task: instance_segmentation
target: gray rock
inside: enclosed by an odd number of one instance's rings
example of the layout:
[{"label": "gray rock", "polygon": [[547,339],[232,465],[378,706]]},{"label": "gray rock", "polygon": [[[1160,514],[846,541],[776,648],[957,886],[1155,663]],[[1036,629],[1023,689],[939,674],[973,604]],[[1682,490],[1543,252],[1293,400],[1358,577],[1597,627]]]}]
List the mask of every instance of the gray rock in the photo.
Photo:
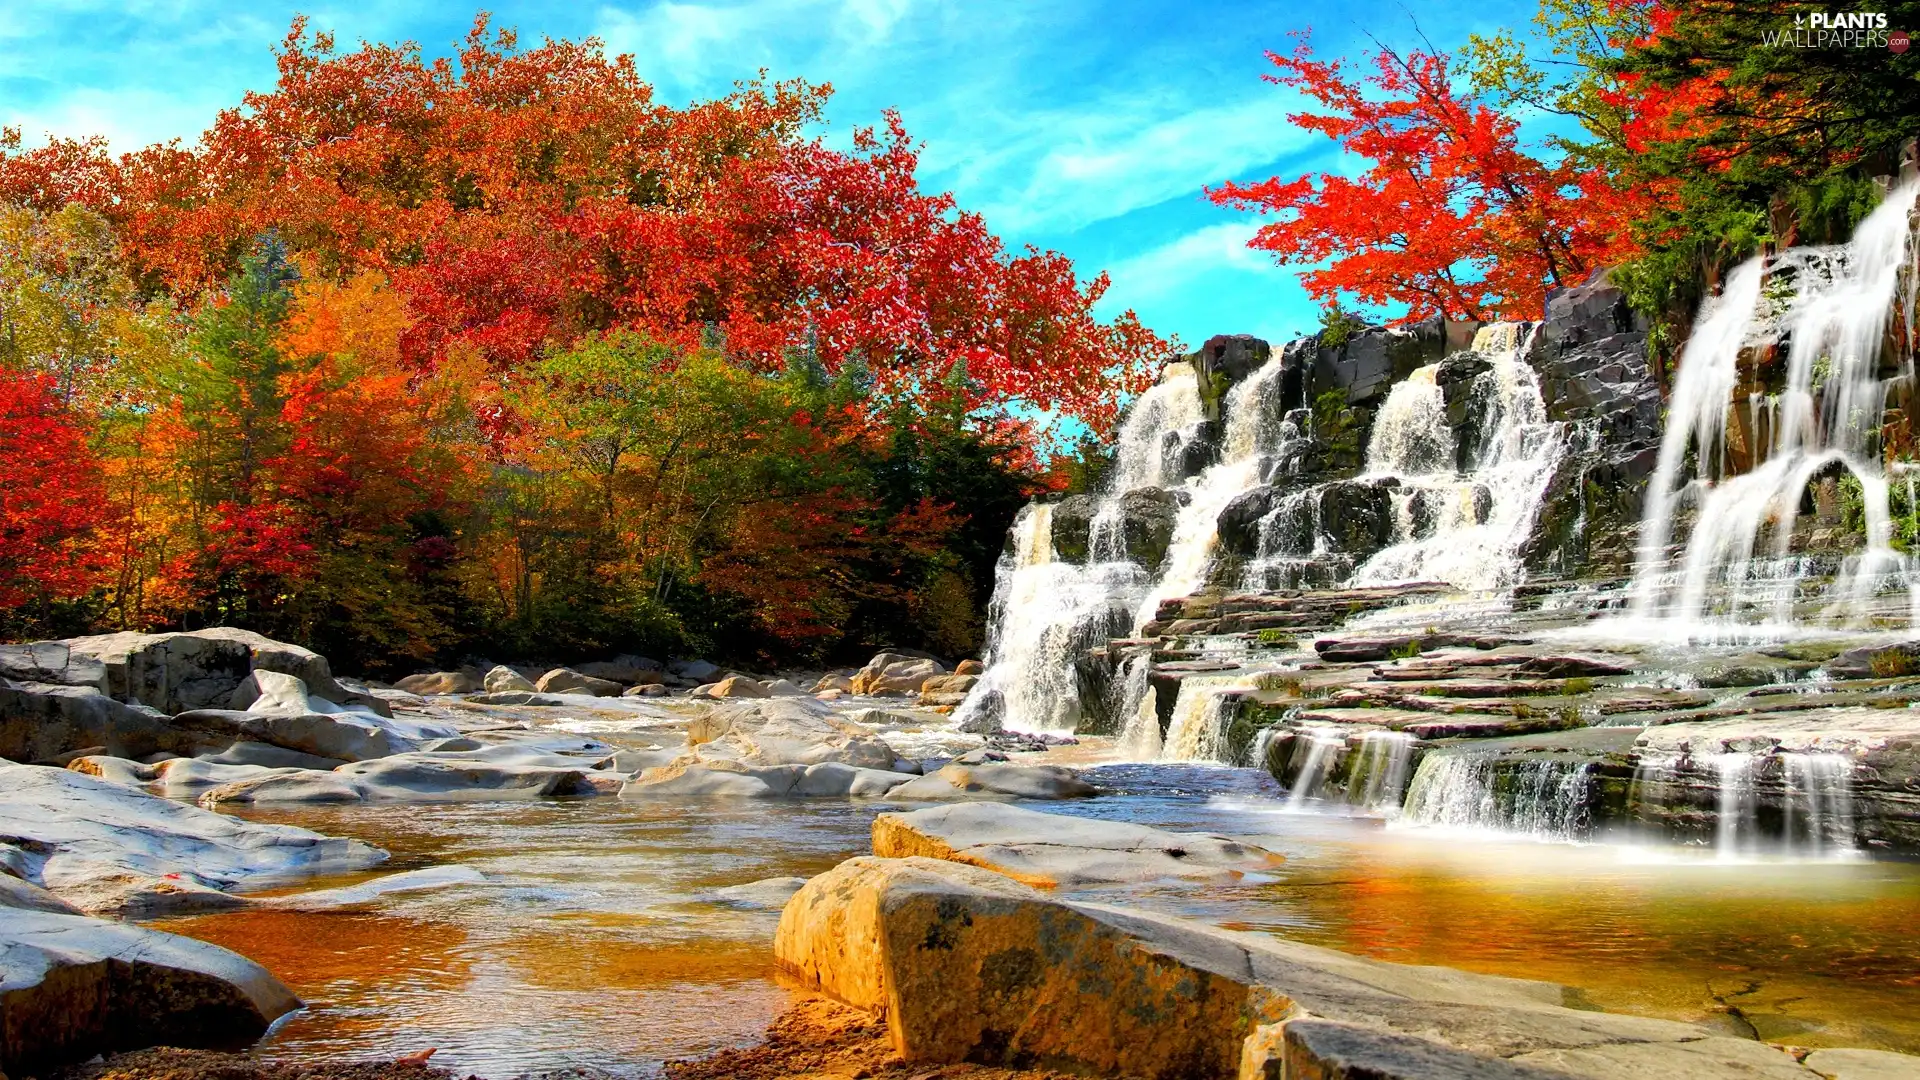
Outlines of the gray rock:
[{"label": "gray rock", "polygon": [[913,778],[906,774],[850,766],[839,762],[753,766],[725,760],[703,762],[688,756],[665,766],[647,769],[628,781],[619,792],[622,798],[649,798],[663,796],[720,796],[754,798],[803,797],[879,798]]},{"label": "gray rock", "polygon": [[490,693],[515,692],[530,692],[536,689],[535,684],[523,675],[509,667],[502,665],[498,665],[488,671],[483,680],[484,690]]},{"label": "gray rock", "polygon": [[236,740],[258,741],[306,754],[345,761],[360,761],[416,750],[426,741],[457,736],[457,730],[445,725],[379,716],[372,713],[345,711],[328,714],[280,714],[207,709],[184,712],[173,719],[174,728],[197,735],[202,747],[227,746]]},{"label": "gray rock", "polygon": [[279,642],[249,631],[224,626],[183,633],[144,634],[128,632],[70,639],[66,642],[73,655],[96,661],[103,667],[106,693],[124,702],[138,701],[167,713],[224,706],[240,684],[254,670],[273,671],[300,678],[313,694],[334,702],[345,701],[346,693],[335,681],[325,658],[300,646]]},{"label": "gray rock", "polygon": [[1821,1049],[1814,1051],[1804,1059],[1803,1064],[1827,1080],[1912,1080],[1920,1075],[1920,1057],[1884,1051],[1857,1049]]},{"label": "gray rock", "polygon": [[143,787],[158,779],[158,770],[154,765],[106,755],[86,755],[69,761],[65,768],[128,787]]},{"label": "gray rock", "polygon": [[103,747],[114,756],[136,758],[177,747],[176,735],[164,714],[118,702],[92,687],[23,682],[0,678],[0,757],[18,761],[42,761],[88,747]]},{"label": "gray rock", "polygon": [[995,803],[967,803],[878,816],[872,826],[874,854],[898,858],[921,856],[985,867],[1036,887],[1181,878],[1226,882],[1240,880],[1246,873],[1272,871],[1284,863],[1281,855],[1223,836],[1170,832],[1135,824],[1045,813]]},{"label": "gray rock", "polygon": [[914,779],[893,789],[885,797],[890,801],[948,801],[978,799],[1029,799],[1046,800],[1085,797],[1101,794],[1101,790],[1067,769],[1053,766],[984,765],[972,766],[949,764],[936,772]]},{"label": "gray rock", "polygon": [[94,657],[74,654],[66,641],[53,641],[0,645],[0,678],[15,681],[91,688],[104,694],[108,690],[105,665]]},{"label": "gray rock", "polygon": [[208,808],[230,803],[443,802],[512,800],[595,795],[601,792],[586,775],[597,762],[571,759],[533,749],[507,746],[465,753],[443,754],[411,753],[346,764],[330,772],[274,769],[206,789],[198,801]]},{"label": "gray rock", "polygon": [[624,655],[609,661],[597,661],[579,665],[575,670],[584,675],[618,683],[624,686],[659,683],[664,679],[665,673],[661,665],[656,661],[643,657]]},{"label": "gray rock", "polygon": [[218,765],[254,765],[272,768],[287,768],[321,770],[330,770],[344,763],[344,759],[319,756],[259,741],[241,740],[233,743],[219,753],[198,755],[200,760]]},{"label": "gray rock", "polygon": [[691,722],[687,734],[693,754],[702,762],[733,761],[754,766],[791,764],[804,765],[833,761],[861,768],[887,770],[895,759],[894,751],[868,729],[834,715],[826,704],[805,695],[729,704]]},{"label": "gray rock", "polygon": [[294,994],[261,967],[231,951],[188,938],[80,915],[14,909],[0,923],[0,1070],[15,1076],[38,1073],[100,1054],[164,1043],[184,1047],[233,1045],[253,1041],[277,1018],[301,1006]]},{"label": "gray rock", "polygon": [[696,684],[711,681],[721,673],[721,668],[705,660],[679,660],[670,665],[668,670],[675,676]]},{"label": "gray rock", "polygon": [[386,859],[385,852],[358,841],[333,838],[295,827],[247,823],[69,770],[16,765],[0,767],[0,815],[11,845],[23,852],[19,874],[89,912],[144,917],[176,911],[225,907],[237,903],[231,892],[283,883],[316,874],[366,868]]}]

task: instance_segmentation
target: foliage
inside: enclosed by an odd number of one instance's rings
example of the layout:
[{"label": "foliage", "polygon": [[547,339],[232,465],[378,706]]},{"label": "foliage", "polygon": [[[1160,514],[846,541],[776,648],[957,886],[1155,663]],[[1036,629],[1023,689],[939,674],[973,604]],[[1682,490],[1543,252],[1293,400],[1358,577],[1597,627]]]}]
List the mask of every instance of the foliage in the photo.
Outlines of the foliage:
[{"label": "foliage", "polygon": [[1208,191],[1214,202],[1271,216],[1249,245],[1270,252],[1282,264],[1309,267],[1299,278],[1311,296],[1336,305],[1343,294],[1378,309],[1397,309],[1402,324],[1435,315],[1467,320],[1538,317],[1547,287],[1577,284],[1607,251],[1606,238],[1595,230],[1578,199],[1578,174],[1569,161],[1549,163],[1520,148],[1517,121],[1474,93],[1461,91],[1451,58],[1429,49],[1404,53],[1382,45],[1367,57],[1368,73],[1355,76],[1341,60],[1318,60],[1303,33],[1291,54],[1268,53],[1278,72],[1265,80],[1306,95],[1321,111],[1292,114],[1292,123],[1331,138],[1343,151],[1369,163],[1356,178],[1329,173],[1248,183],[1229,182]]},{"label": "foliage", "polygon": [[1421,641],[1417,640],[1411,640],[1393,648],[1389,653],[1389,658],[1395,660],[1413,659],[1419,657],[1422,652]]},{"label": "foliage", "polygon": [[1342,389],[1325,391],[1315,398],[1312,407],[1312,429],[1314,437],[1332,449],[1356,453],[1359,449],[1359,427]]},{"label": "foliage", "polygon": [[1342,308],[1336,295],[1322,306],[1319,339],[1320,346],[1329,349],[1340,349],[1357,333],[1367,327],[1365,321],[1356,315]]},{"label": "foliage", "polygon": [[98,463],[87,444],[81,423],[60,402],[52,376],[0,366],[0,614],[32,604],[42,605],[83,595],[97,580],[102,566],[89,543],[103,516]]},{"label": "foliage", "polygon": [[411,44],[342,50],[297,20],[278,52],[279,82],[221,115],[200,140],[112,156],[98,137],[25,148],[17,132],[0,132],[0,494],[0,582],[10,633],[236,624],[315,645],[345,669],[380,673],[472,655],[566,658],[602,651],[706,652],[741,661],[850,656],[875,644],[973,652],[1004,533],[1021,503],[1059,478],[1040,475],[1048,450],[1029,418],[1050,413],[1092,440],[1171,348],[1132,317],[1094,318],[1107,279],[1082,279],[1057,252],[1009,251],[979,217],[918,186],[918,151],[893,115],[838,150],[810,134],[823,120],[827,88],[756,80],[721,98],[674,109],[593,39],[525,47],[480,19],[454,59],[429,61]]}]

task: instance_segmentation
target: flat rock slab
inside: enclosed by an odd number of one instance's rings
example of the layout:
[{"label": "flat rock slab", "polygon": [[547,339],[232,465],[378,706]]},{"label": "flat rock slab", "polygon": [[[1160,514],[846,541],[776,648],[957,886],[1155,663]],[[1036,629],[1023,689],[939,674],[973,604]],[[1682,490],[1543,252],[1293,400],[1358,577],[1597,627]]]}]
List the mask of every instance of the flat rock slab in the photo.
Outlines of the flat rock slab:
[{"label": "flat rock slab", "polygon": [[645,769],[620,788],[619,796],[630,799],[676,796],[765,798],[806,797],[877,798],[916,778],[911,774],[855,767],[838,762],[754,766],[726,760],[703,761],[684,756],[664,766]]},{"label": "flat rock slab", "polygon": [[0,849],[13,851],[25,877],[89,912],[135,917],[236,905],[231,892],[279,884],[316,874],[366,868],[385,860],[386,853],[360,841],[329,837],[301,828],[245,822],[70,770],[12,764],[0,768]]},{"label": "flat rock slab", "polygon": [[1646,754],[1689,753],[1697,757],[1726,752],[1776,748],[1788,752],[1869,752],[1903,744],[1920,743],[1920,710],[1851,707],[1790,712],[1756,713],[1730,718],[1701,721],[1678,721],[1648,728],[1637,738],[1637,749]]},{"label": "flat rock slab", "polygon": [[1565,1008],[1566,990],[1554,984],[1375,961],[1263,934],[1235,932],[1172,917],[1054,898],[991,871],[941,860],[861,857],[812,880],[785,906],[774,944],[778,961],[804,983],[857,1007],[883,1012],[895,1050],[908,1062],[1017,1066],[1041,1060],[1059,1071],[1163,1080],[1224,1080],[1231,1077],[1400,1078],[1468,1077],[1611,1080],[1631,1076],[1711,1080],[1818,1080],[1819,1074],[1762,1042],[1720,1036],[1691,1024]]},{"label": "flat rock slab", "polygon": [[608,775],[607,789],[593,783],[591,762],[549,763],[557,755],[531,754],[538,763],[518,763],[508,754],[505,760],[488,760],[479,753],[413,753],[351,763],[330,771],[290,769],[264,770],[205,789],[198,802],[209,808],[228,803],[302,802],[307,803],[496,801],[596,795],[618,789],[618,778]]},{"label": "flat rock slab", "polygon": [[886,796],[890,801],[924,801],[937,802],[980,799],[1031,799],[1046,800],[1087,797],[1101,794],[1103,790],[1087,782],[1070,770],[1055,766],[1032,766],[1001,764],[968,765],[950,764],[933,773],[913,779],[892,789]]},{"label": "flat rock slab", "polygon": [[983,867],[1036,887],[1185,878],[1225,882],[1281,866],[1283,856],[1224,836],[1171,832],[1134,824],[1046,813],[995,803],[967,803],[878,816],[871,827],[875,855],[898,858],[919,856]]},{"label": "flat rock slab", "polygon": [[301,1005],[293,993],[260,966],[235,953],[204,942],[98,918],[14,908],[0,918],[0,1071],[17,1077],[106,1053],[158,1044],[191,1047],[251,1042],[275,1020]]}]

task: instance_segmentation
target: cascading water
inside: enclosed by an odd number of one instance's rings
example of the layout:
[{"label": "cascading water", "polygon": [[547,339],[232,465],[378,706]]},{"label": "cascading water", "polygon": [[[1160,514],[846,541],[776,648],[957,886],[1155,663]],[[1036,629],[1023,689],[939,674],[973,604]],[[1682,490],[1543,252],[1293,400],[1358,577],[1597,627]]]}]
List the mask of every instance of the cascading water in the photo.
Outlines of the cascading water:
[{"label": "cascading water", "polygon": [[1151,584],[1149,572],[1126,558],[1121,502],[1127,491],[1170,484],[1179,474],[1186,447],[1205,418],[1193,367],[1178,362],[1138,400],[1120,429],[1112,477],[1090,525],[1088,560],[1084,566],[1058,559],[1052,542],[1051,506],[1037,503],[1020,511],[1009,545],[997,568],[983,675],[955,714],[962,728],[995,716],[1010,730],[1069,731],[1077,724],[1081,708],[1072,664],[1087,649],[1127,629],[1134,608]]},{"label": "cascading water", "polygon": [[1406,786],[1416,740],[1412,734],[1394,731],[1368,731],[1361,738],[1361,757],[1348,788],[1348,801],[1369,809],[1393,812],[1399,809],[1402,795]]},{"label": "cascading water", "polygon": [[1568,841],[1585,839],[1591,827],[1592,764],[1549,759],[1523,762],[1500,762],[1491,757],[1467,753],[1428,754],[1422,761],[1409,787],[1401,821],[1412,825],[1475,830],[1495,830],[1543,840]]},{"label": "cascading water", "polygon": [[1305,745],[1304,759],[1296,771],[1288,793],[1287,808],[1297,811],[1305,808],[1307,801],[1320,795],[1336,763],[1338,752],[1344,747],[1345,737],[1337,731],[1313,730],[1301,733],[1293,753],[1298,756],[1302,753],[1300,746]]},{"label": "cascading water", "polygon": [[1826,856],[1851,854],[1856,850],[1852,789],[1853,760],[1841,754],[1789,754],[1784,756],[1786,767],[1784,830],[1786,845],[1790,852]]},{"label": "cascading water", "polygon": [[1267,454],[1286,437],[1285,422],[1275,405],[1283,373],[1282,363],[1269,361],[1227,392],[1223,406],[1225,428],[1220,460],[1186,485],[1187,501],[1179,511],[1161,575],[1135,613],[1135,630],[1153,619],[1160,600],[1190,595],[1202,586],[1213,563],[1217,537],[1216,524],[1222,511],[1233,499],[1261,482]]},{"label": "cascading water", "polygon": [[[1682,353],[1656,470],[1648,491],[1632,592],[1632,613],[1690,632],[1709,620],[1791,622],[1810,562],[1789,558],[1804,491],[1822,476],[1845,472],[1858,481],[1866,544],[1838,565],[1821,619],[1851,622],[1874,595],[1913,580],[1911,562],[1893,548],[1888,486],[1877,443],[1892,381],[1913,378],[1910,367],[1892,378],[1881,378],[1883,349],[1904,279],[1912,285],[1913,213],[1920,183],[1909,182],[1891,191],[1844,245],[1796,248],[1751,260],[1732,272],[1721,295],[1707,303]],[[1783,341],[1787,356],[1781,389],[1772,395],[1749,391],[1744,409],[1736,397],[1745,358],[1755,379]],[[1678,513],[1691,506],[1695,520],[1676,561],[1668,557]]]},{"label": "cascading water", "polygon": [[1421,368],[1393,388],[1376,421],[1368,449],[1367,476],[1395,479],[1395,542],[1360,565],[1352,576],[1353,585],[1378,585],[1417,580],[1440,580],[1473,590],[1494,590],[1517,584],[1523,572],[1517,555],[1530,531],[1541,499],[1567,444],[1563,424],[1548,421],[1536,374],[1523,358],[1537,329],[1509,322],[1480,328],[1471,350],[1489,362],[1490,369],[1475,376],[1468,390],[1472,411],[1479,417],[1477,445],[1469,447],[1467,472],[1457,472],[1459,452],[1438,378],[1441,364]]},{"label": "cascading water", "polygon": [[1713,762],[1718,794],[1715,823],[1715,847],[1717,855],[1723,859],[1740,857],[1751,852],[1757,844],[1757,801],[1753,775],[1753,758],[1746,753],[1730,752],[1714,755]]},{"label": "cascading water", "polygon": [[1191,676],[1184,680],[1175,701],[1160,760],[1194,762],[1225,762],[1227,755],[1227,725],[1231,712],[1223,691],[1240,686],[1241,680],[1235,677],[1209,676]]}]

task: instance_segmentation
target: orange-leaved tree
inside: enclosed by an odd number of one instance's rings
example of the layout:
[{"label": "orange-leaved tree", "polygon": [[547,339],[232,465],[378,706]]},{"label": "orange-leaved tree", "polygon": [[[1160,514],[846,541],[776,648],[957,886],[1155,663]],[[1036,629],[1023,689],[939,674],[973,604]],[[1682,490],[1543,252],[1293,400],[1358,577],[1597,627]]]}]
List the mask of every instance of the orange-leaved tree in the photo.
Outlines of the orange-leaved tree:
[{"label": "orange-leaved tree", "polygon": [[1217,204],[1273,215],[1250,243],[1285,264],[1309,267],[1300,280],[1314,298],[1334,302],[1344,295],[1393,313],[1403,324],[1437,314],[1453,319],[1539,318],[1547,289],[1581,282],[1612,243],[1613,232],[1581,203],[1578,171],[1565,159],[1549,162],[1521,147],[1517,121],[1463,89],[1446,55],[1432,51],[1402,52],[1380,45],[1366,58],[1370,71],[1358,77],[1342,61],[1317,59],[1303,35],[1291,54],[1268,54],[1278,71],[1263,78],[1306,95],[1320,110],[1290,116],[1301,127],[1322,133],[1367,165],[1354,177],[1330,173],[1224,184],[1207,192]]}]

